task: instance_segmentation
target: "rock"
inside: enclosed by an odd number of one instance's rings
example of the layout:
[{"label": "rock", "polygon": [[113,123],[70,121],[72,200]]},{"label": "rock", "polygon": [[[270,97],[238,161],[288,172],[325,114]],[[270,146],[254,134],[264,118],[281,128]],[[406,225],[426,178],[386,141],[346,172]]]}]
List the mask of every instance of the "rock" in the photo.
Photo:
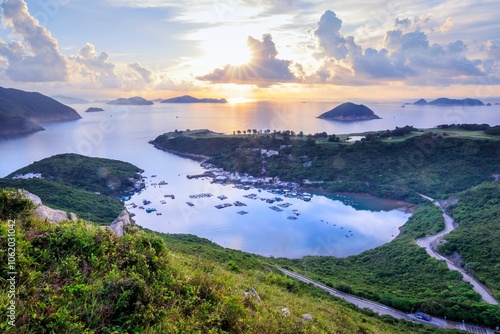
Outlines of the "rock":
[{"label": "rock", "polygon": [[36,208],[34,211],[34,215],[42,219],[46,219],[52,224],[56,224],[60,222],[69,220],[76,221],[77,217],[75,213],[70,213],[68,218],[68,214],[65,211],[52,209],[44,205],[39,197],[35,195],[24,190],[21,190],[26,197],[32,201]]},{"label": "rock", "polygon": [[124,234],[125,227],[131,225],[132,223],[130,216],[127,210],[123,210],[117,218],[113,221],[109,227],[114,234],[119,237],[122,237]]},{"label": "rock", "polygon": [[254,288],[250,288],[248,292],[245,292],[245,297],[248,298],[250,297],[255,298],[260,302],[261,302],[260,296],[258,294]]},{"label": "rock", "polygon": [[284,307],[280,309],[282,310],[281,311],[285,317],[291,314],[290,313],[290,312],[288,308]]},{"label": "rock", "polygon": [[312,315],[310,314],[302,314],[302,318],[306,319],[304,320],[312,321],[313,319]]},{"label": "rock", "polygon": [[97,107],[92,107],[88,108],[85,112],[100,112],[104,111],[104,109]]}]

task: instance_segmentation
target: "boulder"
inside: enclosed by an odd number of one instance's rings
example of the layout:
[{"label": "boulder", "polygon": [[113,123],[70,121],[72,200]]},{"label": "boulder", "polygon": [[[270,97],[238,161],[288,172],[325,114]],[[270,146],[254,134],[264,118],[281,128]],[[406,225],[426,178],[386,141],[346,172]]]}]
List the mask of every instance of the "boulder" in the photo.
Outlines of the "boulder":
[{"label": "boulder", "polygon": [[124,231],[126,227],[127,226],[132,225],[132,222],[129,214],[127,210],[122,210],[122,211],[118,217],[113,221],[109,227],[114,234],[119,237],[121,237],[124,235]]},{"label": "boulder", "polygon": [[35,195],[24,190],[21,190],[26,197],[32,201],[36,208],[34,211],[34,215],[42,219],[46,219],[48,221],[52,224],[56,224],[60,222],[69,220],[76,221],[78,217],[73,212],[68,215],[65,211],[52,209],[44,205],[39,197]]}]

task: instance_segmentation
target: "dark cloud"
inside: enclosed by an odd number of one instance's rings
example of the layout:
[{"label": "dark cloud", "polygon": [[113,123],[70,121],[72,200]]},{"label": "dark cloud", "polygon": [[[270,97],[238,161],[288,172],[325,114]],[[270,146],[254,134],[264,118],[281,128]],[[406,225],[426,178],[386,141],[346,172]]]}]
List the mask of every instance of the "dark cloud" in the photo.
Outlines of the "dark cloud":
[{"label": "dark cloud", "polygon": [[3,19],[5,24],[12,28],[13,33],[21,38],[21,41],[13,41],[9,43],[0,40],[0,55],[6,59],[8,64],[5,72],[11,80],[25,82],[29,81],[36,82],[59,81],[66,81],[68,77],[68,68],[67,59],[60,53],[57,42],[45,28],[39,25],[38,21],[33,18],[28,12],[28,8],[25,2],[21,0],[7,0],[2,2]]},{"label": "dark cloud", "polygon": [[264,34],[261,41],[249,36],[247,40],[247,44],[251,52],[251,59],[249,63],[238,66],[227,65],[222,68],[213,70],[211,73],[197,78],[197,79],[214,83],[230,83],[253,84],[261,86],[266,86],[277,83],[292,82],[297,82],[302,71],[301,66],[290,61],[277,58],[278,52],[270,34]]}]

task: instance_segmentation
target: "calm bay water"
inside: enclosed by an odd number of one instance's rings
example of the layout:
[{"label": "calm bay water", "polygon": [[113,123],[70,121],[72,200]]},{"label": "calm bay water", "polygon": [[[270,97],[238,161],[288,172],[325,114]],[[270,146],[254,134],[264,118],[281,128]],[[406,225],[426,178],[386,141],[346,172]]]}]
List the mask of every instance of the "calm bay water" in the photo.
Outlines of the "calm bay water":
[{"label": "calm bay water", "polygon": [[[358,253],[392,240],[409,217],[409,213],[390,205],[382,208],[378,199],[354,198],[329,198],[317,195],[309,203],[295,199],[284,199],[292,205],[278,213],[268,208],[273,205],[260,200],[252,200],[242,196],[252,192],[263,198],[276,197],[271,194],[254,190],[245,191],[227,186],[211,184],[206,180],[188,180],[185,174],[194,174],[202,171],[199,163],[157,150],[147,142],[167,131],[203,128],[225,133],[250,129],[290,130],[307,133],[323,132],[340,134],[366,131],[391,129],[397,126],[411,125],[422,128],[445,123],[487,123],[492,125],[500,123],[500,106],[462,108],[402,107],[388,104],[368,104],[382,119],[369,121],[344,123],[317,119],[318,115],[334,107],[337,103],[318,102],[294,103],[259,102],[239,105],[201,104],[194,105],[158,104],[151,106],[102,106],[106,111],[98,113],[83,113],[90,106],[101,106],[98,104],[73,106],[84,118],[73,122],[45,124],[46,131],[11,139],[0,139],[0,176],[4,176],[35,161],[60,153],[74,153],[123,160],[134,164],[145,170],[145,176],[158,175],[149,182],[165,181],[169,185],[158,187],[151,186],[131,200],[139,205],[143,199],[149,199],[162,216],[135,209],[137,223],[151,229],[168,233],[191,233],[210,239],[223,246],[265,255],[295,257],[306,255],[324,255],[345,256]],[[247,206],[216,209],[215,204],[238,201],[244,202]],[[213,197],[193,199],[188,195],[212,192]],[[292,209],[300,213],[296,220],[286,219],[293,214]],[[175,194],[175,200],[165,199],[163,194]],[[215,197],[223,194],[229,198],[225,202]],[[246,215],[236,214],[240,210],[248,211]],[[187,205],[186,200],[194,203],[193,207]]]}]

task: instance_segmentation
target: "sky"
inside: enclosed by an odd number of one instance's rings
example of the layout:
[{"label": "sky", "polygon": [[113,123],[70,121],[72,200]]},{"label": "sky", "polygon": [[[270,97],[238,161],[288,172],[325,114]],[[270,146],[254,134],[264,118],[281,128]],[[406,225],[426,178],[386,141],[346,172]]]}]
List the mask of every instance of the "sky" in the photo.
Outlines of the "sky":
[{"label": "sky", "polygon": [[353,0],[347,1],[291,0],[189,0],[179,1],[145,0],[2,0],[1,5],[0,32],[0,86],[40,92],[49,95],[61,95],[93,99],[141,96],[152,99],[190,94],[199,97],[227,98],[235,102],[262,99],[336,100],[349,98],[390,99],[432,98],[441,96],[487,98],[500,97],[500,2],[496,0],[472,1],[425,0],[417,1]]}]

